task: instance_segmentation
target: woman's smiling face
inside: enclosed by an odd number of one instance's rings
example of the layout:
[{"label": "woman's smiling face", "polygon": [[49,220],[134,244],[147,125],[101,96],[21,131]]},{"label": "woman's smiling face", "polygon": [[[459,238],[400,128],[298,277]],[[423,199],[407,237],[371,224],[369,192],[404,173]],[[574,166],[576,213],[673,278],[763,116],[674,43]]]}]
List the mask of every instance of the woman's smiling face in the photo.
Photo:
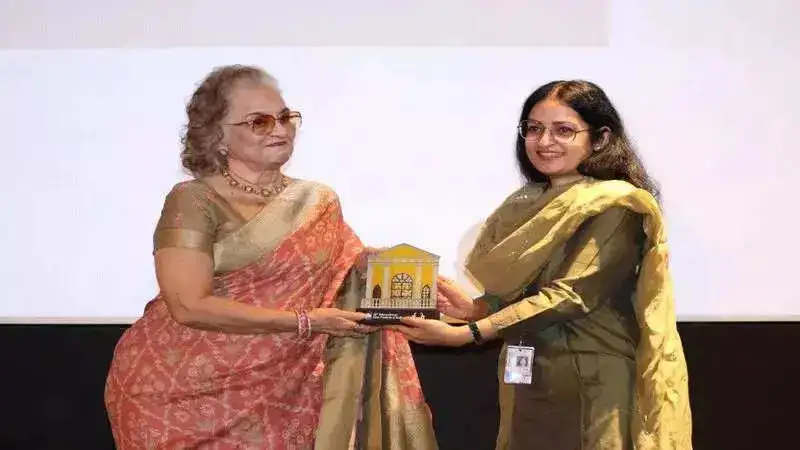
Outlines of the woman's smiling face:
[{"label": "woman's smiling face", "polygon": [[526,153],[532,165],[540,172],[551,179],[566,176],[578,175],[578,165],[591,153],[591,137],[590,128],[572,108],[552,99],[545,99],[534,106],[531,110],[526,121],[521,124],[521,131],[525,140]]}]

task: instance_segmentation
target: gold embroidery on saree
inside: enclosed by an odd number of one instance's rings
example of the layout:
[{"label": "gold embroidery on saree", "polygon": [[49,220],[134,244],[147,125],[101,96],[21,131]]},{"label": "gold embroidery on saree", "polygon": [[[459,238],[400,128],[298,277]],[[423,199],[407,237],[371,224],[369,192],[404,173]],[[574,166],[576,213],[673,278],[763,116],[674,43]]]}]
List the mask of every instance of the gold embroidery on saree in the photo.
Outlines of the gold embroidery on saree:
[{"label": "gold embroidery on saree", "polygon": [[238,269],[262,258],[276,248],[287,236],[301,227],[326,200],[330,200],[331,191],[316,183],[298,180],[293,183],[269,203],[254,217],[240,228],[217,242],[213,245],[215,271],[219,273]]}]

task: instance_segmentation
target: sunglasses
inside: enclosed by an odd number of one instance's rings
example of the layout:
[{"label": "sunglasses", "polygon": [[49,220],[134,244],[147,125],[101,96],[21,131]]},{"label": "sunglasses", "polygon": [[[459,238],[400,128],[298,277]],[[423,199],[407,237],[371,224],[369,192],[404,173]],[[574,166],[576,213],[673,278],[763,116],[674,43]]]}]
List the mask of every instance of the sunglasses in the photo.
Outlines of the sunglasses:
[{"label": "sunglasses", "polygon": [[302,116],[300,112],[294,111],[287,111],[276,116],[268,114],[257,114],[244,121],[233,123],[223,124],[229,126],[241,126],[245,125],[249,127],[254,134],[261,136],[267,135],[273,131],[279,122],[284,128],[298,129],[302,123]]}]

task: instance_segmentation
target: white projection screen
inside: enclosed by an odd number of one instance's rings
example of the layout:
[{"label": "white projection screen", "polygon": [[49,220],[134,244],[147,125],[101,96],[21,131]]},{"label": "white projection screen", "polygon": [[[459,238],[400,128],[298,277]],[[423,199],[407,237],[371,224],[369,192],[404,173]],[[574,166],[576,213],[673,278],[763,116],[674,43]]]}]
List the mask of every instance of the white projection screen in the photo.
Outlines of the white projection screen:
[{"label": "white projection screen", "polygon": [[0,241],[3,251],[0,321],[7,323],[129,323],[157,292],[152,259],[152,235],[166,192],[185,177],[178,158],[185,103],[197,82],[214,66],[235,63],[260,65],[276,77],[290,106],[303,112],[304,121],[287,174],[329,184],[340,194],[346,218],[367,245],[382,246],[406,242],[442,255],[441,272],[469,286],[460,265],[483,219],[521,182],[513,156],[515,125],[524,98],[538,85],[554,79],[583,78],[599,83],[616,103],[646,164],[663,189],[679,320],[797,320],[800,314],[796,266],[800,168],[798,132],[800,34],[795,25],[800,7],[792,0],[673,2],[575,0],[558,2],[523,0],[463,1],[170,2],[26,1],[2,0],[0,8],[0,126],[4,167]]}]

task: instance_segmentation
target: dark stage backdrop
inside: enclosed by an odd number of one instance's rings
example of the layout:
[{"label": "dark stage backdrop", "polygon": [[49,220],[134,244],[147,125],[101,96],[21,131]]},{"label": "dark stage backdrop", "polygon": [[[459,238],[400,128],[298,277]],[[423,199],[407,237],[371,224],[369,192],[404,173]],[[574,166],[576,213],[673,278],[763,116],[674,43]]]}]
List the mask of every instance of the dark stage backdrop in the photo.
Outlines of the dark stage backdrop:
[{"label": "dark stage backdrop", "polygon": [[[800,323],[679,323],[690,373],[695,448],[700,450],[761,449],[800,449],[799,426],[800,376],[797,347],[800,342]],[[86,450],[114,448],[103,405],[103,385],[113,349],[125,325],[0,325],[0,450]],[[496,345],[455,349],[413,347],[425,393],[434,413],[441,450],[492,450],[497,423],[496,359],[500,347]]]}]

